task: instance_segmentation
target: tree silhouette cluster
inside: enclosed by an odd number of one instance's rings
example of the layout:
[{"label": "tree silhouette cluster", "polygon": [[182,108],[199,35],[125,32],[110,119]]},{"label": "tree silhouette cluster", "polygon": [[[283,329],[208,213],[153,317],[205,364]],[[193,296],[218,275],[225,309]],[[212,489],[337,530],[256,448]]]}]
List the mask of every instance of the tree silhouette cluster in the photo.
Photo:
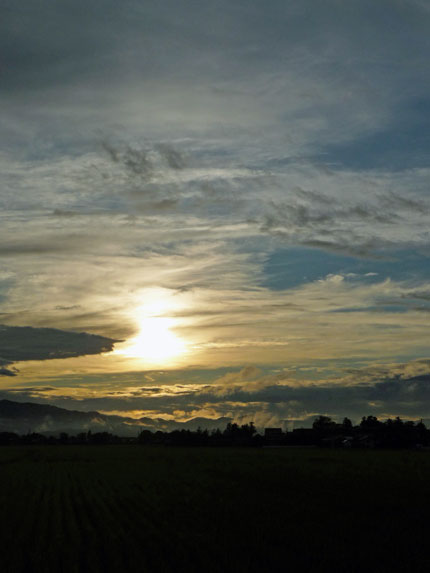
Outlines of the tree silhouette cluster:
[{"label": "tree silhouette cluster", "polygon": [[344,418],[342,423],[337,423],[327,416],[319,416],[312,425],[313,438],[316,444],[326,446],[365,447],[402,448],[421,447],[428,447],[430,443],[430,432],[423,422],[405,421],[398,417],[394,419],[390,418],[384,421],[380,421],[374,416],[370,415],[363,417],[358,425],[354,426],[348,418]]},{"label": "tree silhouette cluster", "polygon": [[90,445],[123,444],[135,443],[137,438],[128,438],[117,436],[108,432],[99,432],[93,433],[90,431],[78,433],[77,435],[70,435],[64,431],[57,436],[41,434],[34,432],[22,435],[11,432],[0,432],[0,445]]},{"label": "tree silhouette cluster", "polygon": [[300,428],[285,432],[280,428],[266,428],[263,435],[258,433],[253,423],[241,425],[229,423],[223,431],[218,429],[210,431],[199,428],[195,431],[182,429],[169,432],[142,430],[136,438],[122,437],[106,432],[82,432],[73,436],[64,432],[55,437],[32,432],[22,436],[12,432],[0,432],[0,445],[89,445],[126,444],[184,446],[252,446],[256,447],[269,446],[308,446],[358,448],[430,448],[430,431],[423,422],[403,421],[398,417],[381,421],[371,415],[363,417],[360,423],[354,426],[347,417],[339,424],[327,416],[320,415],[315,420],[311,428]]},{"label": "tree silhouette cluster", "polygon": [[138,437],[138,443],[143,444],[187,445],[190,446],[232,446],[230,445],[244,446],[263,445],[262,436],[258,434],[253,422],[239,426],[237,423],[228,423],[224,431],[217,429],[210,432],[208,430],[199,428],[195,431],[182,429],[169,432],[158,431],[154,433],[148,430],[142,431]]}]

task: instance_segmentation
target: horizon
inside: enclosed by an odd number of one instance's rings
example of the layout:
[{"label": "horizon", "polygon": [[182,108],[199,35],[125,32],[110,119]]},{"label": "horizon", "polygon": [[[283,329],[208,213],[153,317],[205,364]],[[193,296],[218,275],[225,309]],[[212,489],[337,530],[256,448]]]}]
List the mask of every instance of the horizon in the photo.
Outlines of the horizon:
[{"label": "horizon", "polygon": [[[160,432],[165,438],[176,435],[178,439],[175,444],[184,446],[188,444],[179,438],[185,434],[199,436],[203,439],[189,445],[210,445],[203,440],[224,435],[225,443],[212,445],[244,445],[247,439],[248,445],[263,446],[260,437],[266,437],[271,443],[281,436],[296,435],[296,441],[277,445],[310,445],[310,441],[303,441],[303,430],[313,430],[314,445],[324,445],[324,438],[336,438],[338,447],[350,447],[351,443],[345,445],[340,439],[355,439],[355,447],[362,447],[358,441],[370,434],[380,438],[378,447],[394,448],[398,447],[418,449],[428,446],[430,434],[429,420],[407,420],[400,417],[381,419],[371,415],[362,415],[359,420],[352,420],[344,416],[337,420],[322,414],[295,426],[293,422],[279,427],[258,427],[253,422],[241,424],[228,417],[214,419],[198,417],[179,422],[173,419],[157,418],[132,418],[119,415],[108,415],[95,411],[70,410],[51,405],[34,402],[18,402],[0,398],[0,444],[20,443],[19,440],[28,437],[31,443],[38,443],[36,438],[64,437],[59,443],[67,443],[68,438],[78,438],[80,443],[87,443],[91,436],[105,436],[106,439],[94,443],[107,444],[109,439],[124,438],[135,440],[143,444],[153,443],[147,441],[148,431],[155,439]],[[273,435],[267,433],[277,431]],[[371,446],[365,447],[376,447],[376,443]]]}]

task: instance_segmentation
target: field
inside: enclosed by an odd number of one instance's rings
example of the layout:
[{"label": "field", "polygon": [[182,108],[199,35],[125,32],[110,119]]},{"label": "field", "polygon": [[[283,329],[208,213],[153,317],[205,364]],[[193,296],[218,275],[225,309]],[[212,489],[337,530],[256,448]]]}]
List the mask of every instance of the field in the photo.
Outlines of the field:
[{"label": "field", "polygon": [[175,571],[199,572],[300,571],[429,571],[430,452],[321,450],[314,448],[215,449],[124,446],[62,446],[28,447],[0,447],[1,571],[8,572]]}]

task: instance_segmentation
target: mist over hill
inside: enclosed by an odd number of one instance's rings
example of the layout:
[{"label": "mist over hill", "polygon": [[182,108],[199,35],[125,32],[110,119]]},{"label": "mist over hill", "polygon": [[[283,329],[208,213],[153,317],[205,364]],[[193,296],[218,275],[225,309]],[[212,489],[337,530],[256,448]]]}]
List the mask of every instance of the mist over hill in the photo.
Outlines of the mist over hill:
[{"label": "mist over hill", "polygon": [[120,416],[102,414],[96,411],[85,412],[60,408],[55,406],[28,402],[23,403],[7,400],[0,400],[0,431],[22,434],[33,432],[50,435],[62,432],[76,433],[90,430],[94,432],[110,432],[120,436],[136,436],[141,431],[145,429],[153,431],[161,430],[166,431],[171,431],[175,429],[184,429],[195,430],[199,427],[210,430],[218,428],[223,429],[231,419],[227,417],[222,417],[215,419],[199,417],[182,422],[160,418],[143,417],[138,419]]}]

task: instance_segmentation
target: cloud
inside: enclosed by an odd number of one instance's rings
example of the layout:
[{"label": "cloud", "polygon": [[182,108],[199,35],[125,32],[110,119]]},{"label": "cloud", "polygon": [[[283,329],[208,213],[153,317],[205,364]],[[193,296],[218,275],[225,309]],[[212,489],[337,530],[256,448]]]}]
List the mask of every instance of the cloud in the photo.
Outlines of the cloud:
[{"label": "cloud", "polygon": [[[7,364],[31,360],[45,360],[59,358],[66,358],[110,352],[117,341],[105,337],[84,333],[69,332],[56,329],[46,328],[18,327],[0,325],[0,363]],[[1,368],[0,375],[16,376],[16,370]]]},{"label": "cloud", "polygon": [[3,390],[1,396],[12,399],[54,403],[58,406],[86,411],[101,410],[105,413],[139,411],[150,417],[186,420],[197,416],[228,417],[242,423],[253,421],[260,427],[272,424],[287,427],[309,425],[316,415],[325,414],[339,420],[345,415],[358,422],[362,415],[372,414],[382,418],[399,415],[404,418],[428,418],[427,404],[430,397],[430,358],[407,363],[370,365],[363,368],[349,369],[329,375],[331,367],[328,363],[320,371],[320,379],[299,379],[292,372],[261,371],[248,367],[228,372],[220,377],[213,371],[210,383],[170,383],[169,378],[181,376],[185,380],[189,377],[196,378],[192,371],[178,371],[174,374],[152,372],[152,377],[159,381],[163,380],[163,385],[137,386],[127,387],[116,382],[116,390],[95,393],[81,382],[78,386],[61,388],[37,386]]},{"label": "cloud", "polygon": [[109,157],[114,163],[119,164],[133,177],[137,176],[143,179],[143,181],[152,179],[151,177],[153,166],[153,162],[148,151],[127,146],[122,151],[106,141],[102,143],[103,148],[107,151]]},{"label": "cloud", "polygon": [[157,149],[165,161],[168,167],[176,170],[179,169],[183,169],[186,165],[186,161],[184,155],[178,151],[178,150],[167,144],[159,144]]},{"label": "cloud", "polygon": [[[279,176],[279,183],[283,180],[287,191],[282,198],[273,193],[259,221],[261,231],[277,237],[291,245],[301,244],[362,257],[377,255],[380,250],[390,250],[428,245],[429,236],[424,230],[429,221],[430,205],[426,196],[415,191],[424,181],[423,177],[427,170],[405,171],[401,176],[388,173],[361,172],[359,177],[356,172],[338,170],[332,175],[319,174],[310,167],[306,170],[293,165],[289,168],[292,174]],[[307,178],[307,187],[318,187],[318,191],[304,189],[299,186],[288,187],[295,178],[294,169],[298,170],[296,177],[300,174],[303,183]]]},{"label": "cloud", "polygon": [[[80,0],[69,6],[57,5],[53,11],[45,0],[35,9],[32,2],[24,2],[5,11],[1,32],[2,52],[8,56],[4,67],[7,105],[11,111],[23,107],[26,114],[6,123],[9,133],[25,130],[40,140],[40,122],[47,121],[42,142],[47,146],[51,134],[73,143],[85,127],[85,139],[102,125],[120,125],[149,137],[168,131],[182,138],[210,131],[211,144],[235,135],[234,150],[239,140],[249,150],[255,147],[256,136],[280,156],[324,148],[326,142],[354,139],[359,133],[376,131],[396,114],[399,99],[427,93],[428,72],[426,64],[428,15],[415,3],[393,4],[386,0],[376,6],[367,1],[352,10],[332,0],[325,7],[309,2],[273,2],[269,9],[257,3],[219,1],[216,8],[187,1],[180,3],[164,0],[162,5],[143,4],[137,0],[129,0],[124,11],[112,0],[97,1],[90,6]],[[390,27],[383,26],[380,16],[382,11],[390,21]],[[408,90],[397,89],[407,80]],[[71,128],[62,130],[66,122]]]},{"label": "cloud", "polygon": [[261,376],[262,370],[259,368],[251,366],[247,366],[242,369],[238,372],[231,372],[226,374],[217,380],[216,383],[229,386],[233,384],[237,383],[241,384],[245,382],[250,382]]},{"label": "cloud", "polygon": [[16,369],[11,369],[3,367],[5,366],[0,366],[0,376],[16,376],[17,374],[17,373]]}]

